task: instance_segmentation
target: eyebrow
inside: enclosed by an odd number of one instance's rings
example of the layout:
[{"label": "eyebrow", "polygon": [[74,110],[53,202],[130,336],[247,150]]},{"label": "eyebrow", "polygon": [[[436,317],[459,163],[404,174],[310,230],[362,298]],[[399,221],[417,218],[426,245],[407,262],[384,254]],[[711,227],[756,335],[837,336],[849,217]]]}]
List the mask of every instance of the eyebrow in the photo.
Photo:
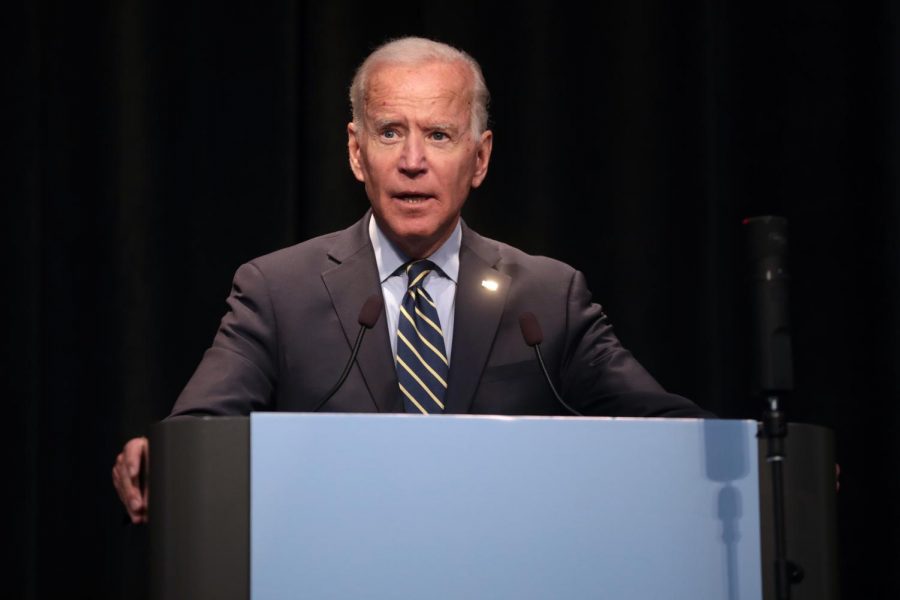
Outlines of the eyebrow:
[{"label": "eyebrow", "polygon": [[444,122],[442,123],[437,123],[429,124],[425,129],[432,130],[440,130],[455,131],[457,128],[457,126],[451,123]]},{"label": "eyebrow", "polygon": [[401,125],[402,123],[401,119],[389,118],[385,118],[381,119],[376,119],[372,121],[373,128],[380,129],[387,127]]},{"label": "eyebrow", "polygon": [[[387,118],[374,119],[370,121],[373,128],[377,131],[393,127],[407,127],[406,119],[386,117]],[[461,128],[451,122],[440,122],[428,123],[426,122],[423,129],[429,131],[440,130],[455,133]]]}]

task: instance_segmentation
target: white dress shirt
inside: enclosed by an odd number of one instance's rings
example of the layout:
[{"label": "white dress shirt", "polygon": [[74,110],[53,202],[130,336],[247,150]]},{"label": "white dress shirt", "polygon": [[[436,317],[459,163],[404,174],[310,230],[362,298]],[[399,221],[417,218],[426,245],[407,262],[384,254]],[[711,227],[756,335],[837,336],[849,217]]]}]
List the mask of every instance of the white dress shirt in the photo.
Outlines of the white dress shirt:
[{"label": "white dress shirt", "polygon": [[[441,271],[431,271],[424,283],[424,287],[436,304],[440,325],[443,332],[446,355],[449,361],[451,356],[454,320],[455,297],[459,268],[459,253],[461,242],[461,225],[459,221],[450,236],[440,248],[428,257]],[[385,304],[385,310],[392,351],[395,361],[397,352],[397,333],[400,305],[407,288],[407,277],[399,268],[409,260],[380,229],[374,217],[370,217],[368,229],[376,260]]]}]

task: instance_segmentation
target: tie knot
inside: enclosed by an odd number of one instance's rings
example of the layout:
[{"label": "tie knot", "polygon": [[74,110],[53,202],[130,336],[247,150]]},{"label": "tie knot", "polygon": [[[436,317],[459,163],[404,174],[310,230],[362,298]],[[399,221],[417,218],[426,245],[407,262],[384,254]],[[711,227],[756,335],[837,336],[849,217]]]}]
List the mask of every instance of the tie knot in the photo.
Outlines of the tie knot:
[{"label": "tie knot", "polygon": [[404,269],[408,277],[408,288],[421,285],[429,273],[437,268],[431,261],[423,259],[421,260],[412,261],[405,266]]}]

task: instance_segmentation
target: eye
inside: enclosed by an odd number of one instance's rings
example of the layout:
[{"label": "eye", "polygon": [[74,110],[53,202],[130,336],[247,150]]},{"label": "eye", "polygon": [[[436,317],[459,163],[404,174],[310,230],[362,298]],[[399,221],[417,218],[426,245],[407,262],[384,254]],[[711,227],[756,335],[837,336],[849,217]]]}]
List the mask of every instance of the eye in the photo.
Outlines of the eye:
[{"label": "eye", "polygon": [[438,141],[444,141],[448,139],[449,139],[446,133],[441,131],[436,131],[431,134],[433,140]]},{"label": "eye", "polygon": [[384,130],[381,134],[383,138],[388,139],[394,139],[398,136],[396,131],[392,129],[387,129],[389,130]]}]

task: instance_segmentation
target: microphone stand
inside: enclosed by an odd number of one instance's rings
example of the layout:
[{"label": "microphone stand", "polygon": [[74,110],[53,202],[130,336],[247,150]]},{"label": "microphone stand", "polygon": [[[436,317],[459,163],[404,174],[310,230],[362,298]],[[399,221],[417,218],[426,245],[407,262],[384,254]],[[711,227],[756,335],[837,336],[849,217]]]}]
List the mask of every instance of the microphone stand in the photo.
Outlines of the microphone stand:
[{"label": "microphone stand", "polygon": [[[332,397],[339,390],[346,380],[356,359],[360,349],[365,332],[369,329],[373,328],[383,311],[383,297],[380,292],[368,297],[361,309],[358,317],[358,321],[360,328],[349,359],[344,368],[338,380],[321,401],[315,407],[311,412],[318,412]],[[376,412],[380,412],[379,407],[375,404]]]},{"label": "microphone stand", "polygon": [[787,222],[784,218],[775,216],[761,216],[743,220],[748,237],[748,256],[753,284],[755,336],[758,387],[765,401],[759,437],[764,438],[767,446],[766,461],[770,464],[774,537],[774,575],[776,600],[790,600],[791,584],[800,582],[804,576],[802,570],[787,558],[786,525],[784,494],[784,466],[786,455],[787,420],[781,405],[782,395],[793,389],[793,372],[788,309]]},{"label": "microphone stand", "polygon": [[770,467],[772,486],[772,496],[775,554],[774,558],[776,595],[777,600],[790,600],[791,584],[802,580],[802,571],[793,563],[787,559],[787,553],[784,496],[784,473],[783,468],[786,455],[785,442],[788,432],[785,414],[780,408],[779,395],[770,391],[766,396],[766,407],[763,412],[760,436],[766,439],[767,445],[766,459]]}]

